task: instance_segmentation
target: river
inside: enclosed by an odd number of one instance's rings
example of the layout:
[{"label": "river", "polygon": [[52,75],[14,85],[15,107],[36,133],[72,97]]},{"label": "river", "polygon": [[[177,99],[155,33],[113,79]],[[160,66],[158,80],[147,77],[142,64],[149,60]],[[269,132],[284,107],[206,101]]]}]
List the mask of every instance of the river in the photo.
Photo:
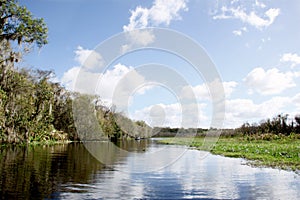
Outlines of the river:
[{"label": "river", "polygon": [[260,168],[247,165],[245,160],[214,155],[182,146],[157,144],[156,140],[141,140],[139,141],[129,141],[120,143],[116,146],[109,142],[99,142],[75,143],[47,146],[11,147],[1,147],[0,152],[0,193],[1,199],[136,199],[300,199],[300,176],[294,172],[268,168]]}]

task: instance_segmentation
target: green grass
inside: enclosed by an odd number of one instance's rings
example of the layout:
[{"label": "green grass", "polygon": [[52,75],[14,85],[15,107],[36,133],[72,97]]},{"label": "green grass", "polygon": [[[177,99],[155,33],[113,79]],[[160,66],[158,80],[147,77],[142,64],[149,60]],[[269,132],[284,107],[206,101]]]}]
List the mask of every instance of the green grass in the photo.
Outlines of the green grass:
[{"label": "green grass", "polygon": [[278,139],[274,140],[267,140],[243,137],[234,137],[228,138],[224,137],[220,137],[217,142],[212,148],[213,149],[209,149],[204,145],[204,138],[180,138],[167,138],[160,141],[160,143],[169,144],[187,145],[191,147],[194,147],[200,150],[210,150],[213,154],[224,155],[222,156],[242,158],[248,159],[250,164],[261,166],[266,166],[284,169],[300,170],[300,139],[292,137],[282,137]]}]

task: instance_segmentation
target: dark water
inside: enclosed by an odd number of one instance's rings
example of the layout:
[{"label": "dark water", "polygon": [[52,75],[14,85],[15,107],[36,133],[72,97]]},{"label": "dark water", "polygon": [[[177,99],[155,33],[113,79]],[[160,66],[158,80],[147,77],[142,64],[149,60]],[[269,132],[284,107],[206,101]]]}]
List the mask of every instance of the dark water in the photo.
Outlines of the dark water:
[{"label": "dark water", "polygon": [[123,142],[118,149],[114,144],[106,142],[92,142],[83,144],[77,143],[51,146],[19,147],[8,147],[0,149],[0,193],[1,199],[300,199],[300,176],[292,172],[267,168],[255,168],[245,165],[245,160],[217,156],[180,146],[159,145],[153,140]]}]

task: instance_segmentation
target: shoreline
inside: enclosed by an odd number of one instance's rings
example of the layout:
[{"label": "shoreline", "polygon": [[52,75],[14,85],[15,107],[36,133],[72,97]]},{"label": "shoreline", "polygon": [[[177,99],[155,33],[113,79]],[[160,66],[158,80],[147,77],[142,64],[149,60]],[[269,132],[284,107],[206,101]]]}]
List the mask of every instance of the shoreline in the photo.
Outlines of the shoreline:
[{"label": "shoreline", "polygon": [[214,146],[210,149],[206,149],[203,145],[204,137],[189,138],[185,137],[167,138],[163,138],[157,142],[168,145],[183,145],[196,148],[198,150],[202,150],[211,152],[212,154],[219,155],[227,157],[240,158],[246,159],[247,163],[253,166],[260,167],[258,166],[265,167],[277,168],[286,170],[299,171],[300,169],[300,139],[285,137],[280,139],[272,140],[264,140],[260,139],[256,140],[255,139],[251,140],[245,137],[241,136],[237,136],[233,137],[220,137]]},{"label": "shoreline", "polygon": [[14,143],[0,143],[0,147],[17,146],[21,147],[24,146],[28,146],[45,145],[55,145],[68,144],[76,142],[81,142],[79,141],[66,140],[56,141],[50,140],[46,140],[44,141],[34,141],[30,142]]}]

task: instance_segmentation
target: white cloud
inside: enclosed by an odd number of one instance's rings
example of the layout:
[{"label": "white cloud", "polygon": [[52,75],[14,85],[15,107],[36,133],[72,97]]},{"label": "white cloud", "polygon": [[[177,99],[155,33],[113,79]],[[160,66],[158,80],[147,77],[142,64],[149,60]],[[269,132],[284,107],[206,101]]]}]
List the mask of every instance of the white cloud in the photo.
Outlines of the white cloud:
[{"label": "white cloud", "polygon": [[[229,98],[232,93],[237,85],[238,85],[238,83],[233,81],[225,82],[222,83],[222,85],[220,85],[220,82],[216,80],[212,82],[211,83],[198,85],[194,86],[187,86],[182,89],[182,97],[185,98],[192,98],[195,96],[197,99],[202,100],[208,100],[212,98],[212,93],[217,94],[222,94],[222,91],[220,91],[220,86],[224,85],[223,86],[224,90],[224,94],[226,98]],[[211,92],[209,89],[210,86]]]},{"label": "white cloud", "polygon": [[101,55],[93,50],[85,49],[82,47],[80,46],[79,45],[75,51],[75,61],[76,61],[83,67],[89,70],[99,70],[103,67],[105,63]]},{"label": "white cloud", "polygon": [[300,93],[296,94],[292,99],[292,101],[300,110]]},{"label": "white cloud", "polygon": [[73,67],[64,73],[63,77],[61,79],[62,84],[69,90],[72,91],[89,94],[96,94],[96,87],[100,74],[101,73],[92,72],[82,67]]},{"label": "white cloud", "polygon": [[135,70],[133,67],[128,67],[121,64],[116,64],[113,68],[108,70],[103,73],[95,72],[87,70],[81,67],[74,67],[65,72],[61,80],[62,84],[69,90],[79,92],[90,94],[96,94],[100,96],[103,101],[106,105],[116,104],[117,108],[121,109],[129,104],[131,99],[130,98],[136,88],[140,87],[136,93],[141,94],[155,86],[150,86],[142,87],[145,82],[145,78],[137,72]]},{"label": "white cloud", "polygon": [[274,117],[276,115],[282,113],[282,111],[285,107],[291,103],[291,98],[287,97],[273,97],[271,99],[258,104],[254,103],[252,99],[238,99],[226,100],[226,112],[225,127],[238,127],[242,125],[243,123],[248,122],[258,122],[261,120]]},{"label": "white cloud", "polygon": [[181,106],[178,104],[171,104],[167,105],[163,104],[158,104],[150,106],[144,108],[140,110],[136,110],[133,114],[132,118],[138,120],[143,120],[148,124],[153,127],[155,126],[160,127],[167,126],[171,127],[175,127],[178,125],[176,124],[181,124],[182,119],[181,112]]},{"label": "white cloud", "polygon": [[266,71],[262,68],[255,68],[248,74],[244,80],[244,81],[250,88],[251,92],[255,91],[263,95],[267,95],[278,94],[289,88],[294,87],[296,86],[293,80],[293,78],[294,74],[290,72],[285,73],[281,72],[276,68],[273,68]]},{"label": "white cloud", "polygon": [[70,69],[64,73],[62,78],[61,79],[62,84],[66,87],[66,89],[73,91],[74,89],[75,80],[78,75],[79,72],[81,68],[79,67],[74,67]]},{"label": "white cloud", "polygon": [[181,19],[179,13],[181,10],[186,11],[188,10],[186,3],[187,3],[187,0],[156,0],[154,3],[153,7],[150,10],[150,15],[153,21],[154,25],[165,24],[165,25],[169,25],[171,20],[176,20]]},{"label": "white cloud", "polygon": [[150,26],[157,26],[162,24],[168,26],[172,20],[176,20],[181,19],[179,12],[183,10],[183,11],[187,11],[188,9],[186,4],[188,0],[155,0],[151,8],[149,8],[149,9],[138,6],[135,10],[131,11],[131,16],[129,19],[129,24],[125,26],[123,26],[123,30],[126,31],[131,31],[135,29],[144,28]]},{"label": "white cloud", "polygon": [[237,8],[224,6],[221,9],[221,14],[216,15],[212,18],[215,19],[237,19],[241,21],[246,24],[253,26],[258,29],[266,28],[267,27],[274,23],[275,19],[279,16],[280,12],[280,8],[271,8],[267,10],[263,13],[258,13],[258,11],[253,10],[249,12],[247,12],[244,8],[240,6],[236,7]]},{"label": "white cloud", "polygon": [[[143,94],[147,90],[148,90],[155,86],[148,85],[145,87],[143,87],[146,81],[144,77],[137,72],[133,67],[128,67],[121,64],[116,64],[113,69],[107,71],[100,76],[98,84],[97,92],[103,99],[116,105],[117,109],[124,111],[128,106],[131,102],[134,91],[137,94]],[[135,89],[139,89],[137,93]]]},{"label": "white cloud", "polygon": [[234,29],[233,34],[237,36],[241,36],[242,35],[242,31],[240,30],[235,30]]},{"label": "white cloud", "polygon": [[291,65],[292,68],[295,67],[295,66],[300,64],[300,55],[299,55],[295,53],[294,54],[292,53],[287,53],[283,54],[280,60],[282,62],[289,62],[293,65]]},{"label": "white cloud", "polygon": [[223,83],[225,94],[226,97],[230,97],[233,92],[235,88],[238,84],[238,83],[234,81],[230,81],[228,82],[223,82]]},{"label": "white cloud", "polygon": [[231,115],[235,117],[239,118],[243,120],[252,119],[258,118],[261,119],[276,115],[277,114],[281,112],[281,108],[283,108],[286,104],[290,102],[290,98],[286,97],[274,97],[269,100],[266,101],[259,104],[255,104],[252,99],[239,99],[227,100],[226,103],[226,112]]},{"label": "white cloud", "polygon": [[268,10],[265,13],[265,14],[269,19],[270,20],[265,20],[265,22],[261,25],[267,26],[271,25],[279,15],[280,13],[280,9],[278,8],[272,8]]},{"label": "white cloud", "polygon": [[206,106],[206,104],[182,104],[177,103],[169,104],[164,104],[160,103],[162,104],[157,104],[149,106],[139,110],[137,110],[132,114],[131,118],[138,120],[143,120],[153,127],[155,126],[160,127],[192,127],[201,126],[201,127],[205,126],[209,127],[209,124],[206,124],[208,120],[207,116],[204,114],[203,110]]},{"label": "white cloud", "polygon": [[180,11],[188,11],[187,4],[187,0],[155,0],[150,8],[144,8],[140,6],[136,7],[136,9],[131,11],[131,15],[129,19],[129,24],[124,26],[123,27],[123,31],[128,33],[128,44],[124,44],[121,48],[121,52],[124,53],[132,49],[135,45],[140,46],[146,46],[152,43],[155,39],[155,35],[151,31],[147,30],[138,30],[147,27],[153,27],[161,25],[169,26],[170,22],[173,20],[177,20],[181,19]]},{"label": "white cloud", "polygon": [[[211,126],[211,114],[203,110],[207,108],[207,104],[181,105],[177,103],[173,104],[158,104],[146,107],[140,110],[136,110],[130,117],[137,120],[142,120],[146,121],[149,125],[153,126],[157,126],[182,127],[195,127],[195,120],[199,120],[198,127],[207,128]],[[241,126],[243,123],[247,122],[251,123],[258,122],[265,119],[271,118],[281,113],[285,110],[292,104],[298,106],[298,111],[300,111],[300,103],[299,105],[300,94],[298,94],[292,98],[288,97],[283,97],[277,96],[265,101],[259,103],[255,103],[252,99],[229,99],[225,100],[226,108],[224,126],[224,128],[233,128]],[[183,119],[185,119],[185,125],[183,125]],[[182,109],[186,111],[183,115]],[[198,112],[196,112],[197,107],[198,105]]]},{"label": "white cloud", "polygon": [[138,6],[134,11],[131,11],[131,15],[129,19],[129,24],[125,26],[123,26],[123,30],[126,31],[131,31],[135,29],[142,28],[144,28],[148,26],[149,16],[149,9]]},{"label": "white cloud", "polygon": [[127,33],[127,39],[129,42],[128,44],[122,45],[121,49],[121,53],[125,53],[131,49],[135,46],[146,46],[154,42],[155,38],[155,35],[150,30],[146,30],[136,29],[137,30],[133,30]]}]

